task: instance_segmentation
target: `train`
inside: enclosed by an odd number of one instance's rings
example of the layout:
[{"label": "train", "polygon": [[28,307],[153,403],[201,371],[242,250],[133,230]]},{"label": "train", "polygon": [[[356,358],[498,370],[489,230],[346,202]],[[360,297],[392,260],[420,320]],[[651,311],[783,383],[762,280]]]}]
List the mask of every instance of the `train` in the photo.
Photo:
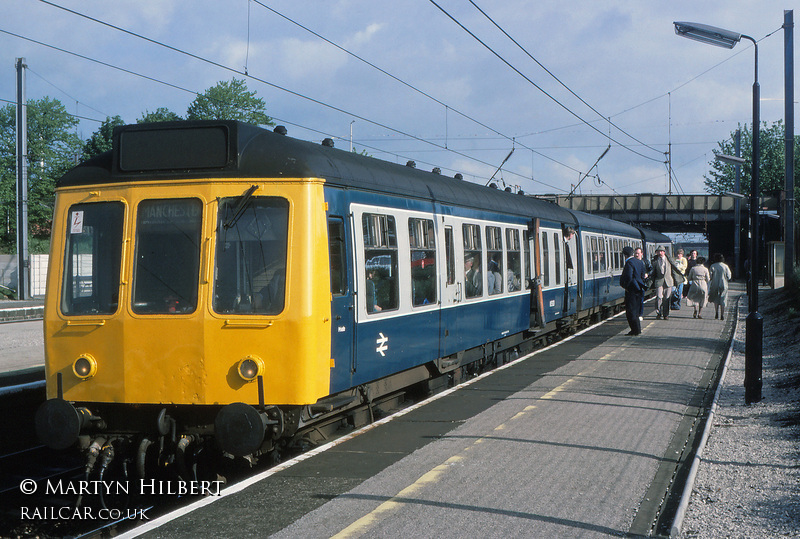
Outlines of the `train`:
[{"label": "train", "polygon": [[41,442],[54,449],[83,448],[95,460],[100,452],[130,453],[140,475],[148,474],[148,462],[181,463],[202,451],[248,460],[279,449],[318,419],[432,379],[461,380],[485,364],[509,359],[538,337],[574,332],[577,325],[620,309],[625,294],[619,284],[625,246],[642,247],[651,254],[657,245],[672,246],[667,235],[560,207],[548,201],[420,169],[334,148],[329,138],[320,144],[291,138],[282,127],[271,130],[235,121],[183,121],[121,126],[113,131],[113,150],[77,165],[57,181],[44,321],[47,399],[36,412],[35,428]]}]

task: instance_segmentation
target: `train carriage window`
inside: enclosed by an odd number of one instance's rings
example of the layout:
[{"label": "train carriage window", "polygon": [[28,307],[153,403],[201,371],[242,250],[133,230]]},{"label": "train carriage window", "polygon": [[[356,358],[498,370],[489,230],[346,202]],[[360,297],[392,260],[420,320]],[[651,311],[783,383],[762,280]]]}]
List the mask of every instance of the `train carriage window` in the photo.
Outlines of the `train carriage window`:
[{"label": "train carriage window", "polygon": [[120,270],[124,214],[124,204],[117,202],[104,202],[102,203],[80,204],[72,206],[68,214],[70,222],[66,228],[66,242],[61,304],[61,312],[66,315],[111,314],[117,311],[119,298]]},{"label": "train carriage window", "polygon": [[595,235],[591,239],[591,273],[599,273],[599,262],[598,239]]},{"label": "train carriage window", "polygon": [[607,239],[602,237],[598,239],[599,258],[599,264],[600,272],[605,273],[607,268],[606,252],[607,250]]},{"label": "train carriage window", "polygon": [[445,226],[445,243],[447,275],[446,276],[446,282],[449,286],[455,283],[456,275],[455,252],[453,230],[452,226]]},{"label": "train carriage window", "polygon": [[506,283],[508,293],[521,290],[521,257],[520,248],[519,231],[515,229],[506,229],[507,264]]},{"label": "train carriage window", "polygon": [[546,232],[542,232],[541,234],[542,246],[541,244],[542,255],[543,287],[547,287],[550,286],[550,250],[548,241],[548,237]]},{"label": "train carriage window", "polygon": [[368,313],[372,313],[397,309],[399,304],[398,279],[398,254],[395,218],[389,215],[364,213],[362,217],[366,286],[366,304]]},{"label": "train carriage window", "polygon": [[347,286],[346,284],[345,245],[344,223],[342,217],[332,217],[328,219],[328,231],[331,293],[336,296],[340,296],[345,294]]},{"label": "train carriage window", "polygon": [[199,278],[202,215],[203,205],[199,199],[142,200],[137,209],[135,259],[133,278],[133,311],[142,314],[182,314],[194,312],[197,306]]},{"label": "train carriage window", "polygon": [[487,287],[489,295],[495,295],[503,292],[503,256],[502,231],[500,227],[490,226],[486,226],[487,248]]},{"label": "train carriage window", "polygon": [[436,264],[436,253],[434,224],[432,220],[410,218],[408,222],[409,230],[412,296],[412,306],[419,306],[428,305],[437,303]]},{"label": "train carriage window", "polygon": [[275,197],[253,197],[248,200],[243,208],[238,208],[241,198],[221,199],[219,203],[213,303],[214,311],[221,314],[249,314],[276,315],[283,311],[285,304],[289,205],[286,199]]},{"label": "train carriage window", "polygon": [[463,224],[464,251],[464,269],[465,297],[472,298],[481,296],[483,292],[482,288],[483,282],[481,271],[482,252],[480,226],[472,224]]},{"label": "train carriage window", "polygon": [[557,233],[553,233],[554,261],[555,259],[555,284],[560,285],[562,281],[561,276],[561,251],[559,238]]}]

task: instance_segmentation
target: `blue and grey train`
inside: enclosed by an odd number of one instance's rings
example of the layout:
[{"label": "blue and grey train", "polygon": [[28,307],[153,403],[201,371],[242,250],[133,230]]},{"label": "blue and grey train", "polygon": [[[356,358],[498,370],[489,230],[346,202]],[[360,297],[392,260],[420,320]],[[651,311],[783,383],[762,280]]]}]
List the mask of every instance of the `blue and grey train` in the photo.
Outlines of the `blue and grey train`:
[{"label": "blue and grey train", "polygon": [[115,129],[113,150],[74,168],[58,181],[45,318],[48,399],[35,418],[38,436],[51,447],[90,446],[94,440],[140,448],[138,462],[146,462],[147,452],[177,450],[214,443],[231,455],[246,456],[272,450],[319,417],[436,377],[461,377],[474,366],[508,356],[542,335],[568,331],[589,318],[619,308],[624,294],[618,283],[624,247],[669,243],[668,237],[614,221],[565,209],[546,201],[364,156],[229,120],[128,125]]}]

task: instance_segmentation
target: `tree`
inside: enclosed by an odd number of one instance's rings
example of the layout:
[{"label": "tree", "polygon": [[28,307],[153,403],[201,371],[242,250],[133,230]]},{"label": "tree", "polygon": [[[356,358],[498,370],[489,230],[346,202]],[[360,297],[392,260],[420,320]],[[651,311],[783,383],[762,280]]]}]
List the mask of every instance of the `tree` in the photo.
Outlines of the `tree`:
[{"label": "tree", "polygon": [[190,120],[237,120],[257,125],[274,125],[273,121],[265,112],[265,103],[263,99],[255,97],[256,92],[248,92],[245,81],[234,78],[229,82],[222,81],[198,95],[188,108],[186,118]]},{"label": "tree", "polygon": [[183,119],[177,114],[164,107],[159,107],[153,112],[145,111],[140,119],[136,120],[139,124],[143,123],[179,121]]},{"label": "tree", "polygon": [[113,131],[115,127],[125,125],[125,123],[119,115],[112,117],[108,117],[85,143],[83,150],[83,159],[87,160],[104,153],[112,150],[113,140]]},{"label": "tree", "polygon": [[[780,119],[769,126],[764,122],[759,135],[760,154],[759,179],[761,195],[776,194],[785,187],[785,166],[784,162],[785,150],[785,127]],[[706,191],[715,194],[734,191],[735,179],[735,166],[713,160],[708,163],[711,167],[708,175],[704,175]],[[741,167],[740,189],[742,194],[749,196],[750,192],[752,171],[752,130],[746,124],[741,130],[741,155],[746,161]],[[720,154],[735,155],[734,132],[730,138],[718,143]],[[800,178],[800,164],[796,157],[794,167],[795,178]],[[800,156],[800,138],[795,137],[795,157]]]},{"label": "tree", "polygon": [[[73,130],[79,121],[68,113],[60,101],[46,97],[39,100],[29,100],[27,104],[28,134],[28,155],[27,162],[29,231],[33,238],[46,239],[50,233],[55,194],[55,181],[75,164],[80,153],[81,141]],[[15,252],[16,228],[16,107],[12,104],[0,109],[0,220],[2,227],[0,234],[0,249],[10,252]],[[32,241],[30,246],[31,252],[38,252],[37,242]],[[46,241],[42,249],[46,250]]]}]

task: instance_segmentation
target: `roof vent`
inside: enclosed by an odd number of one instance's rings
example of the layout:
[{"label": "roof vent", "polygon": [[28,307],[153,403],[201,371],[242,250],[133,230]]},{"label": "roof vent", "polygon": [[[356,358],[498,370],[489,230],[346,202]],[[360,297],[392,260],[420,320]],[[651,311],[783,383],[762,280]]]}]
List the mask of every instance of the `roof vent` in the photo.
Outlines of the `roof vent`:
[{"label": "roof vent", "polygon": [[325,138],[321,143],[323,146],[333,148],[334,146],[334,142],[332,138]]},{"label": "roof vent", "polygon": [[280,125],[275,127],[273,131],[278,134],[282,135],[286,135],[289,133],[288,132],[285,126]]},{"label": "roof vent", "polygon": [[461,173],[457,173],[454,175],[454,179],[461,180],[463,180],[463,175]]},{"label": "roof vent", "polygon": [[510,186],[506,186],[508,187],[505,187],[504,191],[510,193],[512,192],[512,188]]},{"label": "roof vent", "polygon": [[489,187],[493,189],[498,189],[498,185],[495,183],[493,182],[489,184]]},{"label": "roof vent", "polygon": [[413,168],[416,168],[416,164],[415,161],[411,160],[409,160],[406,164],[406,166]]},{"label": "roof vent", "polygon": [[432,173],[437,174],[441,174],[441,169],[439,167],[435,167],[432,169]]}]

